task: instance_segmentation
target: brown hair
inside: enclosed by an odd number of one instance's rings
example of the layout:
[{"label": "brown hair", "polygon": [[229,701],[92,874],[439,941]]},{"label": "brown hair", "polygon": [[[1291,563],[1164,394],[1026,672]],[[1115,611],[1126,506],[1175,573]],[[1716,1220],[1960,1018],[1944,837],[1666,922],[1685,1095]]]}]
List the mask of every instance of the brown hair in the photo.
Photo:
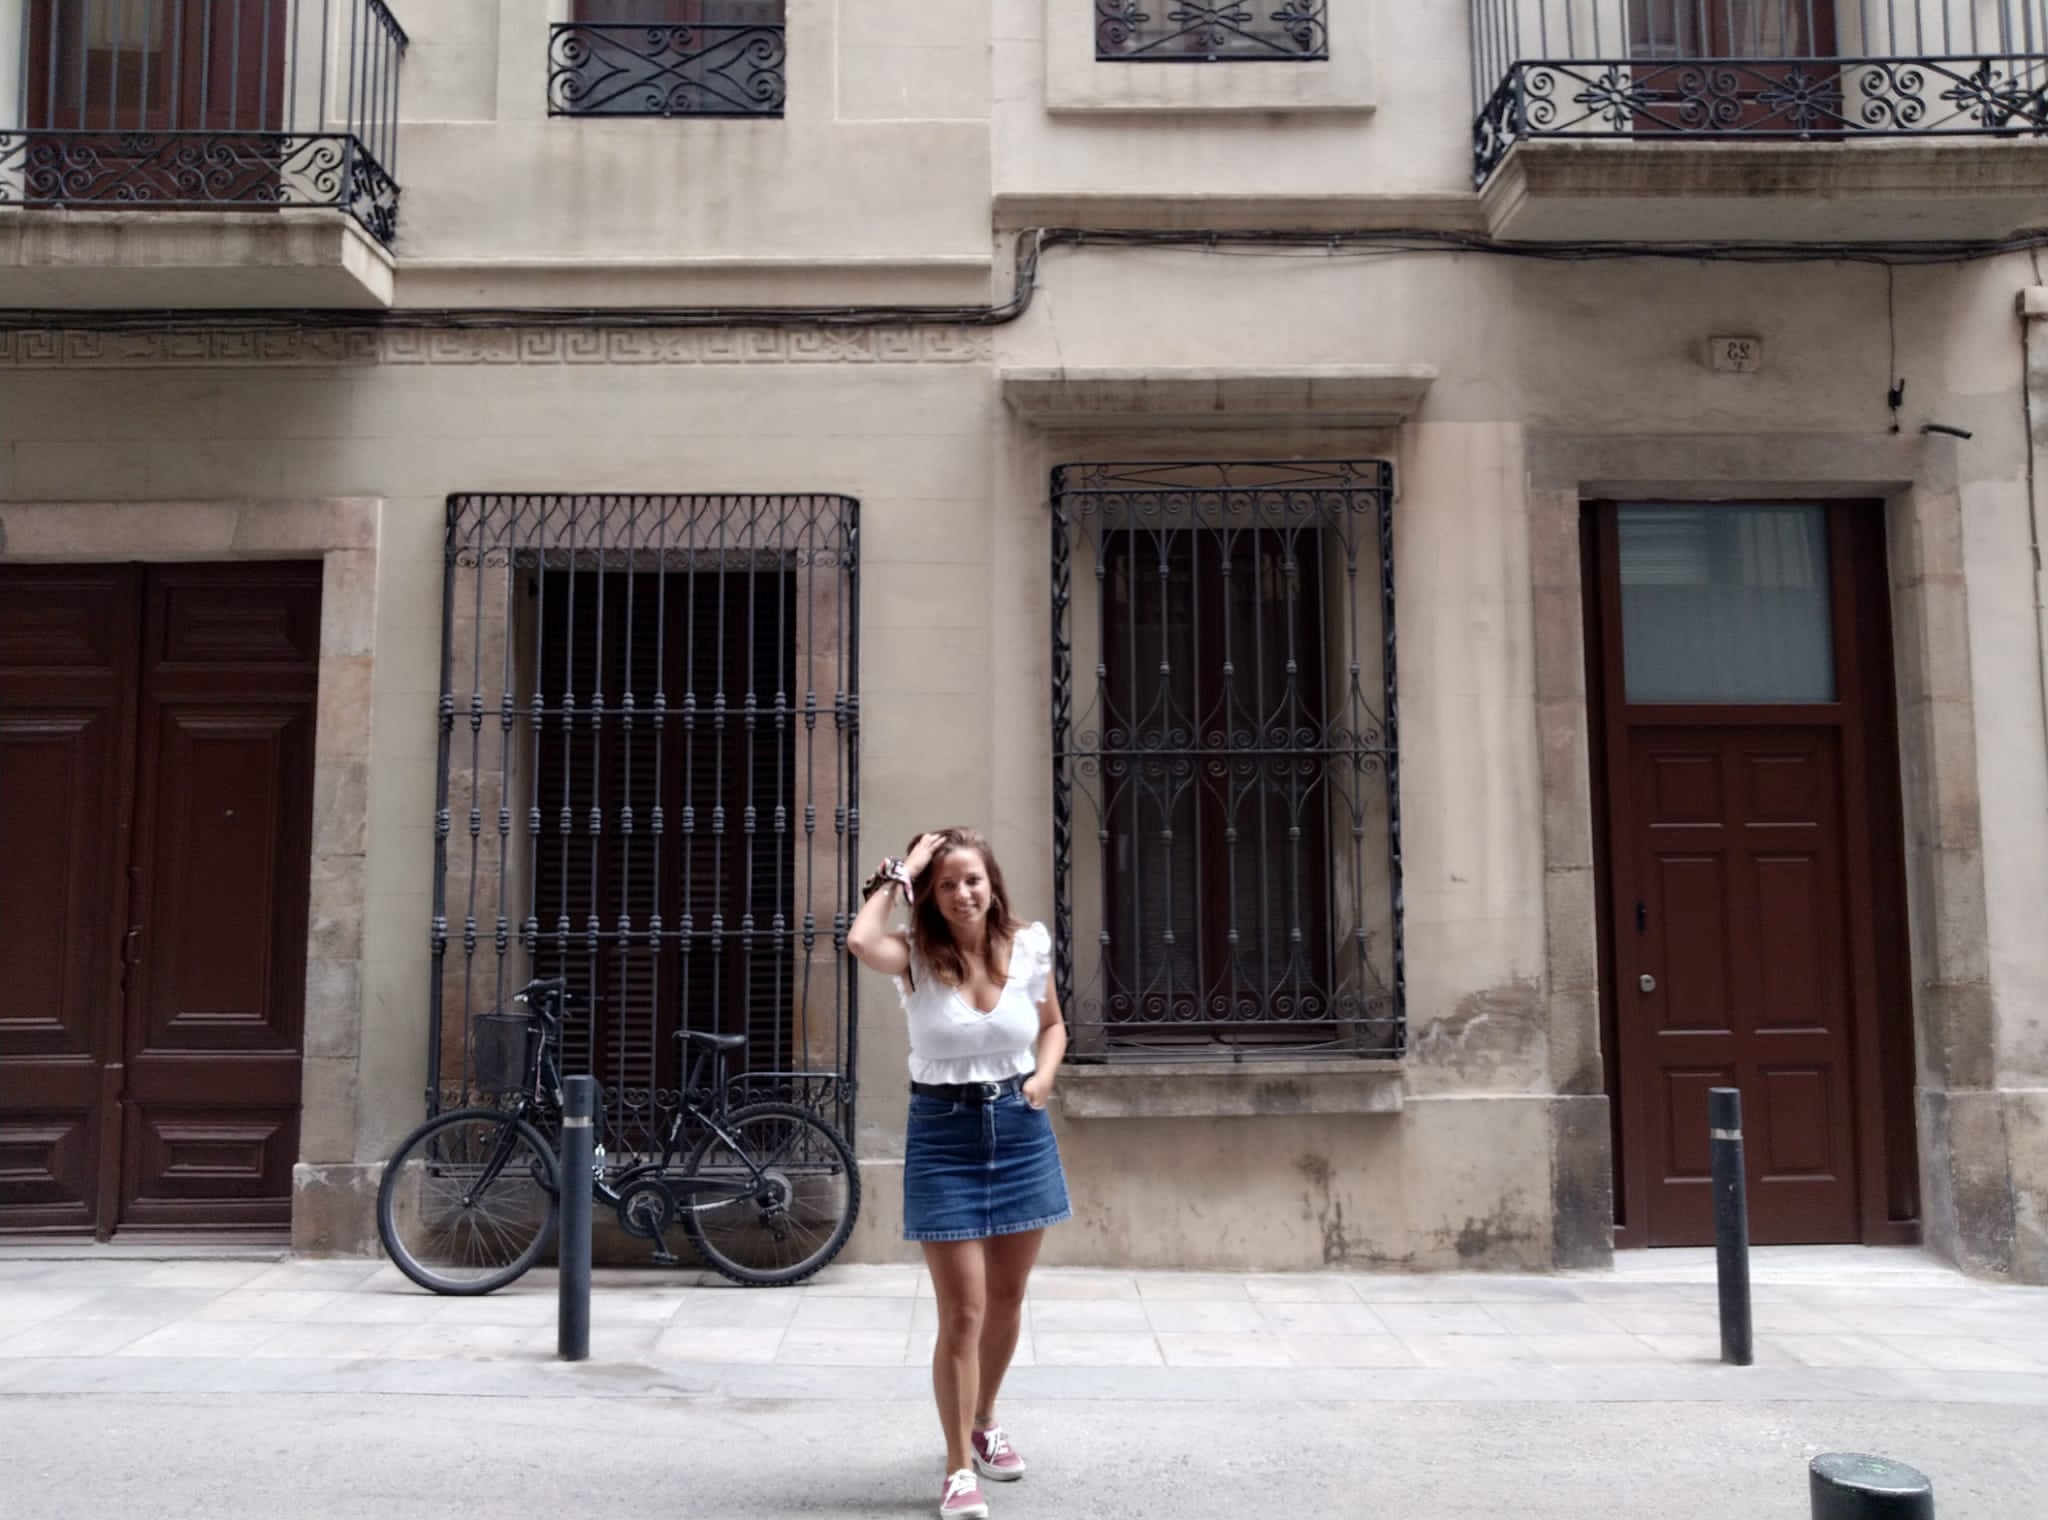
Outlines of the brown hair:
[{"label": "brown hair", "polygon": [[[972,850],[980,856],[988,878],[990,899],[983,953],[984,964],[992,980],[1001,980],[1003,965],[999,956],[1006,953],[1022,923],[1013,915],[1002,870],[984,834],[958,826],[935,830],[944,841],[912,883],[911,942],[918,957],[931,967],[942,982],[956,987],[965,984],[967,963],[936,900],[934,889],[939,866],[949,855],[961,850]],[[906,851],[915,849],[922,834],[911,839]]]}]

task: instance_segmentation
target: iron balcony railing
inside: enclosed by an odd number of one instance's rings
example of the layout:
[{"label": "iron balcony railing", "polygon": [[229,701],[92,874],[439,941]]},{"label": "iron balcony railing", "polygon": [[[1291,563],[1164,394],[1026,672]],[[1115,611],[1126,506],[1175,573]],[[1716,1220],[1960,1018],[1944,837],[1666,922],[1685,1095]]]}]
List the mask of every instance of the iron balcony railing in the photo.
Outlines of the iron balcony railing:
[{"label": "iron balcony railing", "polygon": [[2048,0],[1471,0],[1475,180],[1482,184],[1517,142],[1542,138],[1835,140],[1871,137],[2007,137],[2048,134]]},{"label": "iron balcony railing", "polygon": [[383,0],[21,0],[17,68],[0,71],[0,204],[54,209],[253,210],[324,207],[345,211],[387,245],[395,236],[399,189],[396,170],[399,77],[408,39]]},{"label": "iron balcony railing", "polygon": [[721,4],[699,7],[705,19],[624,23],[569,22],[553,25],[550,36],[547,106],[551,115],[625,117],[782,117],[787,89],[785,29],[780,0],[724,0]]},{"label": "iron balcony railing", "polygon": [[1136,62],[1326,61],[1329,56],[1327,0],[1096,0],[1097,61]]}]

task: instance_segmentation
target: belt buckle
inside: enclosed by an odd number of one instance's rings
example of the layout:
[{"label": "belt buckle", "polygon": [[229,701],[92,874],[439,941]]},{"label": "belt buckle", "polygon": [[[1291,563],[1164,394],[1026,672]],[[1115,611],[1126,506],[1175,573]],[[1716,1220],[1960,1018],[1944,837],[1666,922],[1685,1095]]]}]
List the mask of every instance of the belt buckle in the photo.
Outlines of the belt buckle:
[{"label": "belt buckle", "polygon": [[1002,1083],[989,1081],[978,1084],[981,1102],[985,1104],[997,1101],[1002,1095]]}]

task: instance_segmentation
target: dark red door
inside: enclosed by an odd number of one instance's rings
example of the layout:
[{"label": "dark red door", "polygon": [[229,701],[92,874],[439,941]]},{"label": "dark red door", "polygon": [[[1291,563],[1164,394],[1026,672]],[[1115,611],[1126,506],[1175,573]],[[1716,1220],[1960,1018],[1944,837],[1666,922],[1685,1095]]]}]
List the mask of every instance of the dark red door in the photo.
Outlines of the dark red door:
[{"label": "dark red door", "polygon": [[1752,1238],[1761,1244],[1910,1240],[1917,1211],[1911,1096],[1911,1004],[1902,929],[1904,890],[1882,508],[1878,503],[1607,503],[1590,514],[1589,682],[1601,728],[1596,767],[1604,797],[1603,1041],[1616,1120],[1617,1241],[1635,1245],[1703,1244],[1713,1239],[1707,1092],[1725,1084],[1741,1092]]},{"label": "dark red door", "polygon": [[1760,1241],[1810,1243],[1855,1240],[1857,1220],[1850,1092],[1849,987],[1839,749],[1833,729],[1791,727],[1656,728],[1630,734],[1632,847],[1636,855],[1632,987],[1617,988],[1636,1025],[1628,1081],[1656,1117],[1647,1132],[1652,1244],[1699,1243],[1713,1238],[1707,1090],[1730,1085],[1742,1091],[1753,1232]]},{"label": "dark red door", "polygon": [[277,1228],[287,1224],[297,1125],[309,860],[320,567],[288,565],[92,569],[7,567],[0,584],[0,838],[31,840],[30,849],[0,851],[0,899],[20,933],[0,932],[0,1206],[2,1226],[91,1230]]}]

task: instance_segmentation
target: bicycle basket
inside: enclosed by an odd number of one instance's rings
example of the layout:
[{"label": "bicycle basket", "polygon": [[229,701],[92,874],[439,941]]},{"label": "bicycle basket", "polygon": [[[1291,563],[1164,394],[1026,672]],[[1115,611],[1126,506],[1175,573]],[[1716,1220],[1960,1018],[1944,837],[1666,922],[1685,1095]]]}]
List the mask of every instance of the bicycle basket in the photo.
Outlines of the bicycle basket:
[{"label": "bicycle basket", "polygon": [[472,1022],[472,1068],[478,1090],[491,1095],[506,1094],[524,1089],[530,1077],[534,1041],[538,1038],[538,1027],[530,1013],[498,1011],[477,1016]]}]

